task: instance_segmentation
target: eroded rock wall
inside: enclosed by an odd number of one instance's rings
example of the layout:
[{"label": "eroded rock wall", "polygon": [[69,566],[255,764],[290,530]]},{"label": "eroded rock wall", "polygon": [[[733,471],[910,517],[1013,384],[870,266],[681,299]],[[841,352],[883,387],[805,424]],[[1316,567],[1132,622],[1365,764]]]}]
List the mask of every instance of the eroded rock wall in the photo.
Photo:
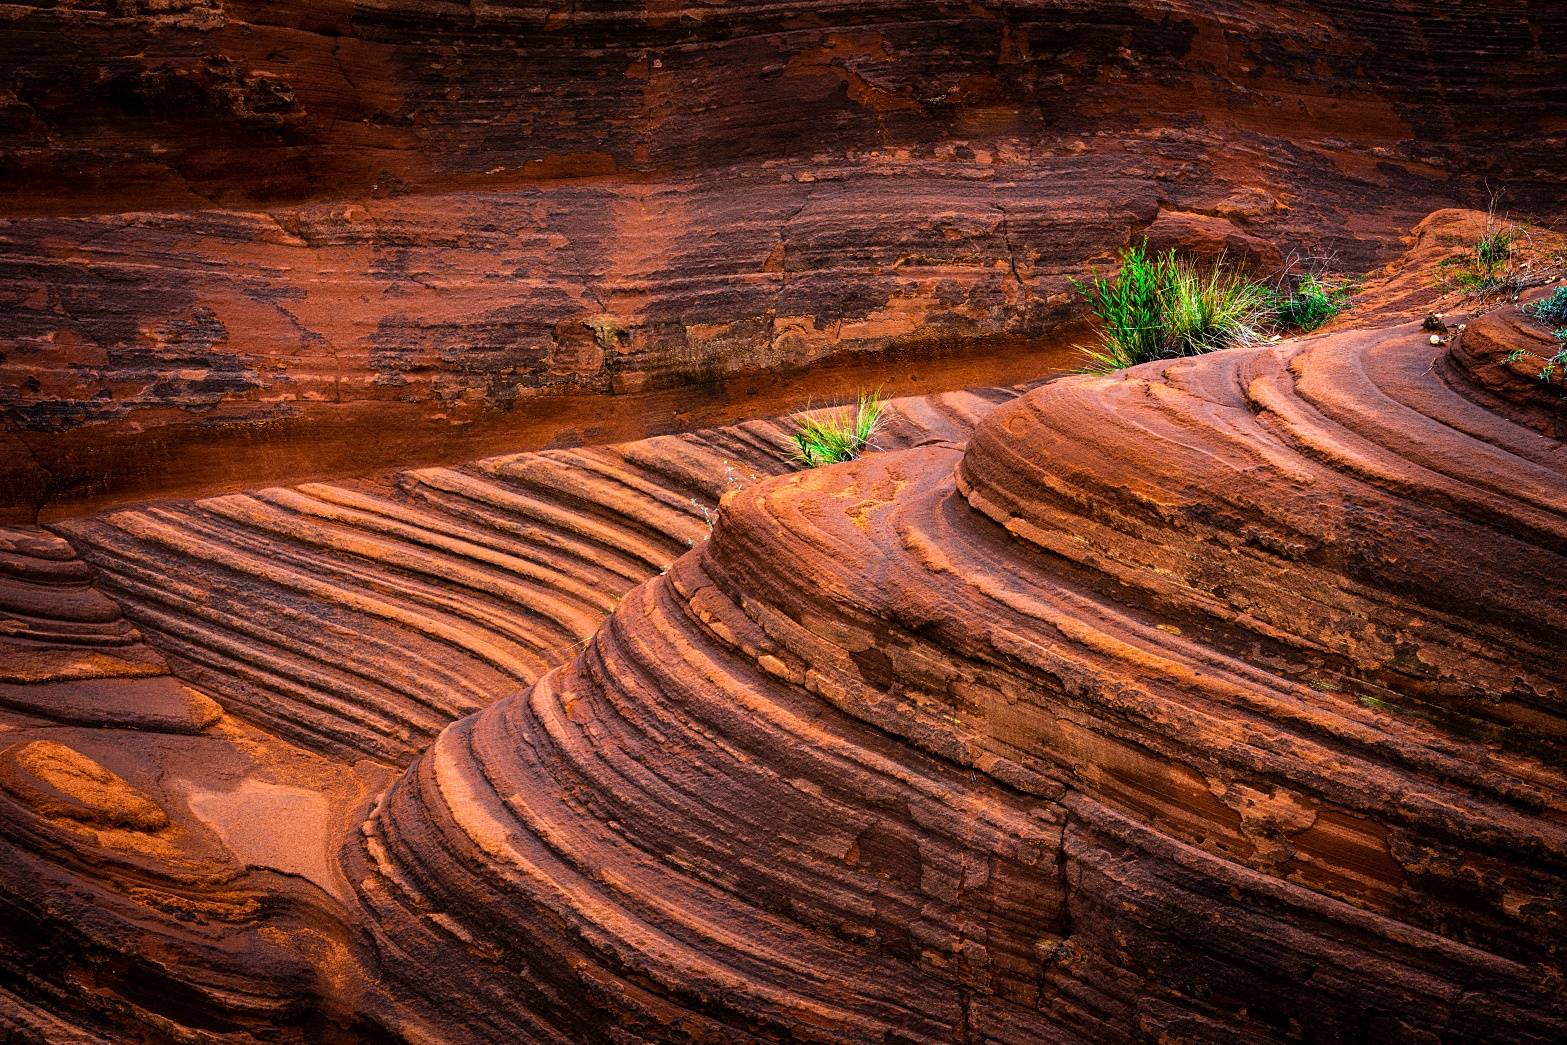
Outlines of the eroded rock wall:
[{"label": "eroded rock wall", "polygon": [[[795,468],[789,423],[771,420],[615,445],[506,455],[457,466],[404,471],[386,482],[320,483],[133,508],[57,524],[98,572],[93,597],[127,612],[168,656],[181,676],[201,685],[234,713],[313,750],[341,759],[405,765],[448,723],[530,683],[580,649],[622,597],[706,538],[721,495]],[[876,443],[887,450],[932,442],[964,442],[978,416],[1016,392],[998,389],[891,401]]]},{"label": "eroded rock wall", "polygon": [[1550,73],[1559,53],[1560,12],[1518,0],[1495,4],[1310,1],[1285,18],[1271,5],[1241,0],[1209,5],[1059,0],[964,4],[919,0],[872,5],[834,0],[679,5],[603,0],[588,3],[304,2],[79,0],[8,6],[6,146],[19,161],[4,172],[13,210],[77,212],[205,203],[230,205],[449,187],[454,178],[586,176],[712,170],[760,162],[902,148],[932,158],[988,140],[1155,129],[1160,124],[1223,125],[1315,149],[1325,136],[1384,147],[1386,158],[1553,191],[1558,176],[1550,164],[1562,87]]},{"label": "eroded rock wall", "polygon": [[[14,5],[5,9],[0,242],[0,375],[7,439],[4,507],[23,520],[40,508],[326,475],[309,445],[327,435],[337,472],[466,459],[502,448],[506,430],[548,443],[538,421],[568,410],[554,396],[621,394],[798,368],[849,355],[995,352],[1001,336],[1040,339],[1072,314],[1067,278],[1137,234],[1250,256],[1269,266],[1299,252],[1354,270],[1387,256],[1395,233],[1438,204],[1482,199],[1481,182],[1508,189],[1508,205],[1544,218],[1560,207],[1562,12],[1546,4],[1314,3],[1282,16],[1272,5],[1100,3],[698,4],[208,3]],[[640,434],[650,434],[670,427],[649,407]]]}]

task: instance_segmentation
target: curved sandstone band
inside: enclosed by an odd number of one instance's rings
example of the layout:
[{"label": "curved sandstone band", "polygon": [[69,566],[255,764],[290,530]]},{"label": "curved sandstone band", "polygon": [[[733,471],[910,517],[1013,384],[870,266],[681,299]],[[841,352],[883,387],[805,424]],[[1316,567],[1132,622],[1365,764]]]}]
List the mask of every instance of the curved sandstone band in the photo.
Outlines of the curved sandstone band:
[{"label": "curved sandstone band", "polygon": [[1567,495],[1562,444],[1540,430],[1550,406],[1526,385],[1476,381],[1475,357],[1432,347],[1413,325],[1337,334],[1051,383],[993,411],[964,452],[929,446],[773,479],[726,498],[711,539],[624,600],[578,659],[443,733],[383,798],[344,854],[391,990],[413,1021],[531,1040],[1099,1041],[1165,1035],[1184,1040],[1369,1039],[1559,1040],[1567,1030],[1559,950],[1567,853],[1562,772]]}]

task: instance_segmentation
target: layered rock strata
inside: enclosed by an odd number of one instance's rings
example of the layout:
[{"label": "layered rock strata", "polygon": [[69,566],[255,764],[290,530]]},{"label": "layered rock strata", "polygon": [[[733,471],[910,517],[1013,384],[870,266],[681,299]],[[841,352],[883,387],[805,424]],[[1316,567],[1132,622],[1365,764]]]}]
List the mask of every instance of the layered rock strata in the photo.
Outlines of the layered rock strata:
[{"label": "layered rock strata", "polygon": [[89,568],[66,542],[51,532],[33,528],[0,528],[0,707],[61,722],[93,726],[116,726],[194,733],[211,724],[220,713],[216,705],[170,676],[166,662],[124,617],[119,606],[97,588]]},{"label": "layered rock strata", "polygon": [[[1044,337],[1074,315],[1067,279],[1135,237],[1229,251],[1271,268],[1295,254],[1357,271],[1396,252],[1391,235],[1436,206],[1483,202],[1485,185],[1506,187],[1509,205],[1542,219],[1560,218],[1564,17],[1559,7],[1517,0],[1496,4],[1308,3],[1285,19],[1269,4],[997,2],[643,4],[257,3],[240,0],[13,4],[0,15],[0,410],[0,518],[27,521],[118,501],[460,460],[549,441],[542,421],[594,409],[560,401],[729,382],[836,361],[997,355],[996,339]],[[643,429],[592,437],[605,442],[673,429],[640,401]],[[1011,383],[994,365],[942,387]]]},{"label": "layered rock strata", "polygon": [[334,856],[351,811],[387,782],[374,768],[331,764],[225,715],[218,702],[184,684],[95,584],[90,570],[58,536],[37,529],[0,529],[0,933],[0,1038],[19,1042],[209,1041],[351,1028],[362,992],[341,897],[349,893]]},{"label": "layered rock strata", "polygon": [[[319,483],[130,509],[59,525],[98,573],[100,583],[169,657],[178,673],[217,697],[228,710],[324,755],[404,766],[448,723],[526,685],[580,649],[621,597],[706,537],[721,494],[793,469],[790,420],[772,420],[618,445],[509,455],[457,467],[410,470],[384,483]],[[965,442],[977,416],[1016,392],[998,389],[891,401],[875,443],[889,450],[926,442]]]},{"label": "layered rock strata", "polygon": [[128,508],[0,535],[0,1035],[24,1040],[281,1041],[1554,1041],[1563,1038],[1563,661],[1567,519],[1561,390],[1527,361],[1554,344],[1547,328],[1512,304],[1449,319],[1435,346],[1420,325],[1437,262],[1480,218],[1439,214],[1421,228],[1410,263],[1388,271],[1337,328],[1311,337],[1040,386],[894,401],[877,455],[801,473],[789,463],[788,422],[759,422],[679,436]]},{"label": "layered rock strata", "polygon": [[379,803],[345,858],[374,928],[375,952],[409,1014],[480,1036],[557,1040],[1092,1041],[1121,1040],[1559,1040],[1567,1030],[1559,943],[1567,866],[1562,757],[1567,506],[1563,443],[1489,406],[1470,364],[1410,326],[1341,333],[1049,384],[991,412],[967,450],[931,446],[767,481],[726,498],[711,539],[625,599],[578,659],[443,733]]},{"label": "layered rock strata", "polygon": [[[417,1016],[390,1020],[377,965],[361,947],[358,909],[335,854],[387,779],[379,764],[405,764],[444,724],[513,690],[573,653],[622,594],[704,539],[721,493],[789,469],[791,421],[774,421],[590,450],[535,453],[402,474],[391,483],[323,484],[124,511],[62,527],[93,565],[52,532],[27,527],[0,532],[6,678],[0,688],[0,918],[0,1031],[19,1040],[358,1040],[416,1036]],[[979,415],[1016,392],[991,390],[891,402],[878,446],[961,445]],[[443,1039],[461,1031],[434,1022],[422,1034]],[[123,603],[167,660],[119,610]]]}]

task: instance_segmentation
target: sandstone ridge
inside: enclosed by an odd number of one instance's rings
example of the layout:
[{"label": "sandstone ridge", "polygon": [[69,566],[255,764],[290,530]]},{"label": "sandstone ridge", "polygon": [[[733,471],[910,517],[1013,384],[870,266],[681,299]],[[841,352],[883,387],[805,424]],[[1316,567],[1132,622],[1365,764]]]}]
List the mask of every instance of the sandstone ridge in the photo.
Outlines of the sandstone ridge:
[{"label": "sandstone ridge", "polygon": [[1557,1040],[1567,1028],[1559,947],[1564,861],[1562,574],[1567,532],[1562,442],[1487,407],[1495,394],[1470,380],[1463,360],[1410,324],[1342,333],[1048,384],[990,413],[966,451],[926,447],[765,482],[726,499],[711,539],[626,599],[577,660],[444,733],[383,798],[347,858],[409,1006],[491,1034],[560,1038],[896,1040],[1365,1039]]}]

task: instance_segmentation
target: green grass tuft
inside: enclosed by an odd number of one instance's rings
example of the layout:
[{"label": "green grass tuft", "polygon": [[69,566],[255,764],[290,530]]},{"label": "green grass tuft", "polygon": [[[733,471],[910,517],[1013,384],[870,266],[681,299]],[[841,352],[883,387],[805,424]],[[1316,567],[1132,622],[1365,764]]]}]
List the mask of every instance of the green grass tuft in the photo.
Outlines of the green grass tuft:
[{"label": "green grass tuft", "polygon": [[1288,291],[1273,291],[1273,321],[1275,326],[1284,331],[1308,332],[1318,328],[1346,308],[1354,287],[1349,284],[1331,284],[1313,274],[1306,274]]},{"label": "green grass tuft", "polygon": [[1513,287],[1512,264],[1513,245],[1518,233],[1512,228],[1489,231],[1478,241],[1458,254],[1443,259],[1437,266],[1443,270],[1443,283],[1472,295],[1480,295]]},{"label": "green grass tuft", "polygon": [[1268,316],[1271,302],[1268,289],[1249,280],[1222,261],[1207,267],[1177,256],[1173,250],[1150,256],[1145,242],[1121,250],[1119,271],[1111,278],[1095,276],[1084,282],[1072,281],[1103,325],[1098,349],[1084,349],[1090,371],[1106,373],[1152,360],[1194,355],[1262,339],[1261,325]]},{"label": "green grass tuft", "polygon": [[1514,241],[1517,237],[1517,231],[1512,228],[1491,230],[1483,236],[1475,246],[1475,261],[1486,270],[1494,272],[1502,267],[1511,259]]},{"label": "green grass tuft", "polygon": [[878,393],[861,393],[853,406],[831,414],[801,419],[793,436],[796,447],[795,460],[809,467],[852,460],[872,444],[871,440],[881,425],[885,402]]},{"label": "green grass tuft", "polygon": [[1485,231],[1473,245],[1464,245],[1460,239],[1461,252],[1438,261],[1438,288],[1444,290],[1459,289],[1467,295],[1477,297],[1499,292],[1515,293],[1521,286],[1514,263],[1515,248],[1519,241],[1527,239],[1527,228],[1497,215],[1500,193],[1494,193],[1487,208]]},{"label": "green grass tuft", "polygon": [[1559,287],[1550,295],[1525,308],[1526,313],[1542,322],[1555,328],[1567,327],[1567,285]]}]

